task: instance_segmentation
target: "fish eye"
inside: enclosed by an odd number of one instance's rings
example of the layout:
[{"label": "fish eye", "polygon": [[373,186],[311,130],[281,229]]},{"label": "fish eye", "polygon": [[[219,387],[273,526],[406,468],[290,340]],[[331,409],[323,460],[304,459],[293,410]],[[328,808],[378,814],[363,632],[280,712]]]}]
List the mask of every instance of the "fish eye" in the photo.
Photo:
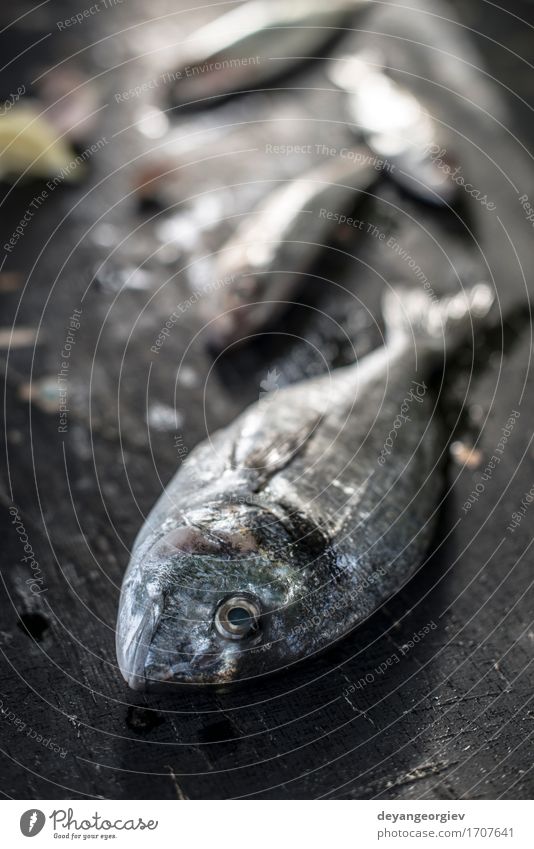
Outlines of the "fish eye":
[{"label": "fish eye", "polygon": [[215,613],[214,623],[216,629],[221,636],[227,639],[239,640],[251,635],[259,629],[260,606],[258,602],[245,596],[233,596],[220,603]]}]

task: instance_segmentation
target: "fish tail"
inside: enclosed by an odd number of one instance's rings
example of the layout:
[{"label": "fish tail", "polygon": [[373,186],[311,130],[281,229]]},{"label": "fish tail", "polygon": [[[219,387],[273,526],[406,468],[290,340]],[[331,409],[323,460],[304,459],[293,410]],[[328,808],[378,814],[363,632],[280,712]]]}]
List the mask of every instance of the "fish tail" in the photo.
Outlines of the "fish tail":
[{"label": "fish tail", "polygon": [[492,323],[491,318],[492,308],[495,301],[495,293],[487,283],[479,283],[462,290],[456,294],[438,299],[430,299],[426,291],[396,288],[387,292],[383,300],[383,308],[388,346],[390,347],[410,341],[416,348],[423,347],[439,352],[451,352],[472,340],[478,327],[486,329]]}]

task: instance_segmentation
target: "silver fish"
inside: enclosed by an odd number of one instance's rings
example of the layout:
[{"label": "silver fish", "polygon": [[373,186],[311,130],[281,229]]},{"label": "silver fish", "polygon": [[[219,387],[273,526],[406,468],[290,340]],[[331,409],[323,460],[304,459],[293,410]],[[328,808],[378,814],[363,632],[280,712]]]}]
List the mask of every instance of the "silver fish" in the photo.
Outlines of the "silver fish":
[{"label": "silver fish", "polygon": [[205,106],[207,101],[241,91],[259,88],[298,66],[305,57],[317,55],[335,34],[335,30],[348,24],[355,12],[371,5],[369,0],[330,0],[326,4],[320,0],[249,0],[197,30],[184,44],[180,67],[165,75],[172,84],[171,100],[175,105],[190,104]]},{"label": "silver fish", "polygon": [[363,54],[340,57],[331,63],[329,70],[332,81],[348,93],[348,112],[353,125],[353,130],[376,154],[395,166],[390,173],[391,177],[420,199],[437,205],[450,204],[457,193],[457,188],[445,169],[438,167],[435,154],[442,148],[436,123],[417,97],[386,74],[382,68],[377,54]]},{"label": "silver fish", "polygon": [[210,315],[214,316],[207,327],[207,336],[212,346],[221,349],[249,335],[266,324],[272,315],[284,309],[302,282],[301,274],[308,269],[324,247],[343,214],[348,212],[360,198],[360,194],[369,190],[379,176],[375,158],[367,148],[352,149],[350,158],[331,160],[276,188],[243,222],[220,251],[215,270],[216,279],[230,281],[215,291],[207,306]]},{"label": "silver fish", "polygon": [[123,676],[133,689],[157,688],[164,684],[223,684],[277,671],[328,647],[368,617],[417,571],[430,544],[444,478],[445,435],[436,411],[430,373],[470,339],[480,324],[487,321],[493,298],[492,289],[481,283],[464,293],[433,303],[423,291],[389,292],[384,301],[388,343],[358,363],[284,389],[253,404],[229,426],[214,434],[191,453],[154,507],[137,538],[123,583],[116,635],[118,663]]}]

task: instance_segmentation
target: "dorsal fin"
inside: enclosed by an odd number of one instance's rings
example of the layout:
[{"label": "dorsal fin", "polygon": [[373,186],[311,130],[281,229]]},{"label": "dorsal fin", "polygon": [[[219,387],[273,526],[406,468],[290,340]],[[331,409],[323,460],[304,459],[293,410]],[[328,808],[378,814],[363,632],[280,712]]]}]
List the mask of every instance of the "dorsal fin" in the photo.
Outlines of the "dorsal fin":
[{"label": "dorsal fin", "polygon": [[258,475],[258,487],[264,486],[267,480],[286,466],[306,446],[322,419],[322,414],[314,410],[309,411],[303,416],[296,416],[294,410],[287,411],[284,415],[277,404],[278,415],[272,416],[272,427],[269,427],[271,417],[262,415],[260,410],[247,417],[241,430],[237,433],[232,454],[231,463],[234,468],[244,468],[252,470]]}]

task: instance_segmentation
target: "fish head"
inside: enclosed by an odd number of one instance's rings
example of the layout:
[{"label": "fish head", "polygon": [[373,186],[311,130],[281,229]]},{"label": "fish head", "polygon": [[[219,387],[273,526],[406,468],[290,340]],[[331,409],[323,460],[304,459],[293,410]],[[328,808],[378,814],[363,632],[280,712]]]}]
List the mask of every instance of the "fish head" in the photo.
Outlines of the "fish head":
[{"label": "fish head", "polygon": [[305,579],[302,561],[291,535],[277,519],[250,511],[223,511],[215,518],[204,515],[198,524],[182,524],[151,539],[135,550],[123,585],[117,628],[117,654],[122,675],[131,687],[138,690],[157,690],[167,684],[222,684],[246,680],[287,665],[292,643],[285,638],[294,631],[296,622],[302,615],[300,600]]},{"label": "fish head", "polygon": [[268,330],[271,317],[286,305],[288,294],[292,293],[295,282],[288,273],[278,271],[274,262],[273,244],[260,241],[250,245],[238,242],[226,251],[221,258],[217,274],[218,285],[209,301],[207,316],[210,320],[207,328],[208,344],[219,352],[230,346],[243,342],[259,331]]}]

